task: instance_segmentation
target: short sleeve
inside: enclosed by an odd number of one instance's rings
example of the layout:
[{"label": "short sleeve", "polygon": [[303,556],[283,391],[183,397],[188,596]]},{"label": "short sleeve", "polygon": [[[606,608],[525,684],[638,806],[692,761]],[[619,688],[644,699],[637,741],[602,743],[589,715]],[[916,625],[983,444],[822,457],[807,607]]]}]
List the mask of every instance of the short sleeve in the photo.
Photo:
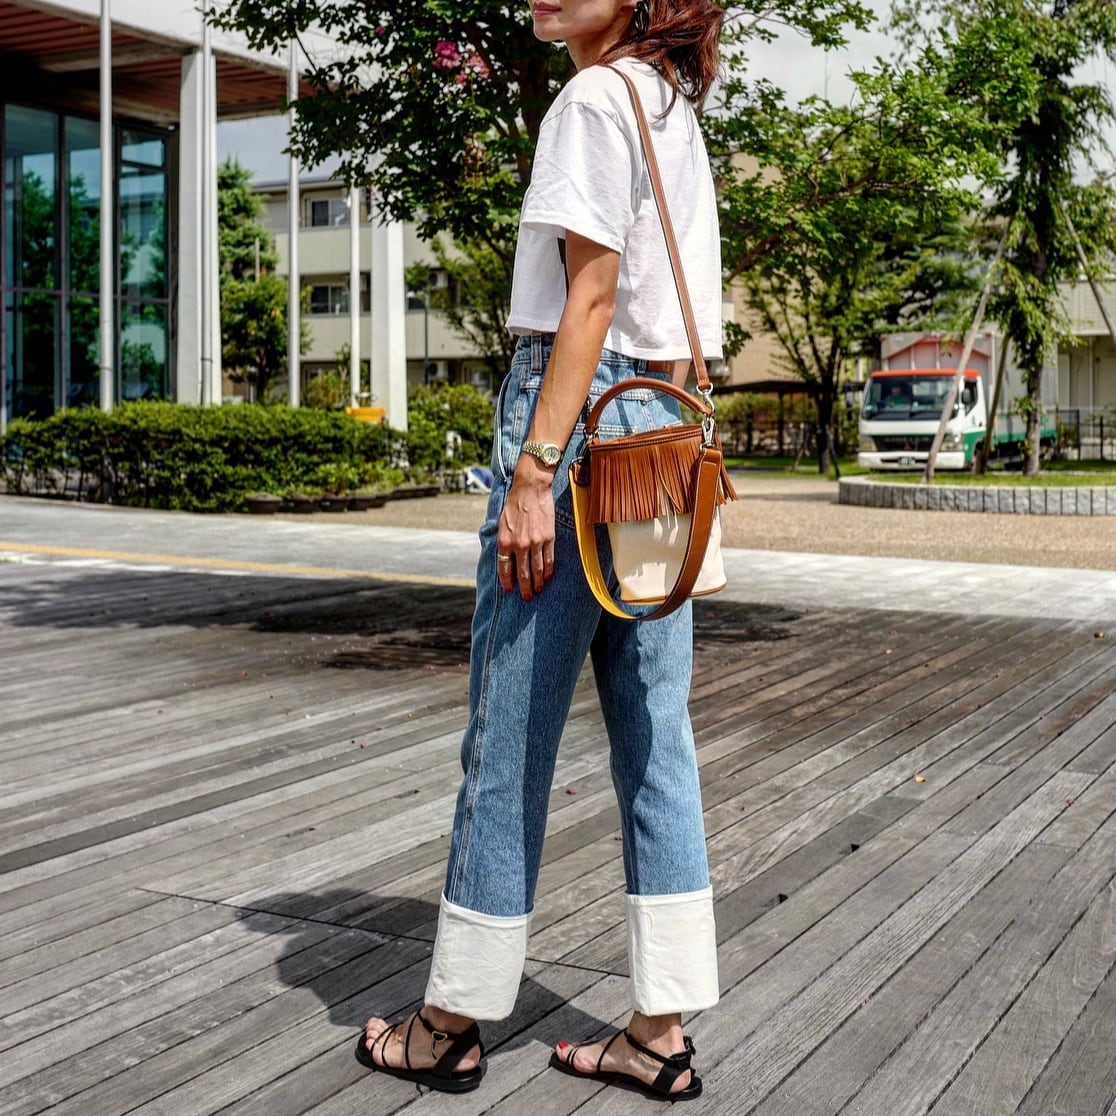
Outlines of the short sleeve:
[{"label": "short sleeve", "polygon": [[537,146],[530,185],[525,197],[521,225],[549,236],[563,236],[566,229],[622,253],[638,211],[642,164],[637,162],[628,136],[614,115],[601,107],[573,100],[543,125]]}]

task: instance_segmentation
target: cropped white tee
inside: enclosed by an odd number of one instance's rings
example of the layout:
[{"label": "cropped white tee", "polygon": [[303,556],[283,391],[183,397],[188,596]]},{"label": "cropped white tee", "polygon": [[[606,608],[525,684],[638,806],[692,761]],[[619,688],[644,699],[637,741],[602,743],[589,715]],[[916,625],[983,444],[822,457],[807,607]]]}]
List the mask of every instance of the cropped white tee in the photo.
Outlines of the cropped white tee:
[{"label": "cropped white tee", "polygon": [[[631,357],[673,361],[690,355],[680,306],[628,91],[620,76],[599,65],[578,72],[563,89],[542,121],[531,180],[523,204],[515,262],[508,329],[513,333],[556,332],[565,305],[566,282],[557,242],[567,229],[621,253],[616,311],[603,346]],[[722,354],[720,241],[713,179],[694,109],[681,94],[666,118],[658,119],[672,97],[668,84],[648,65],[625,59],[616,64],[633,77],[647,115],[705,357],[718,360]]]}]

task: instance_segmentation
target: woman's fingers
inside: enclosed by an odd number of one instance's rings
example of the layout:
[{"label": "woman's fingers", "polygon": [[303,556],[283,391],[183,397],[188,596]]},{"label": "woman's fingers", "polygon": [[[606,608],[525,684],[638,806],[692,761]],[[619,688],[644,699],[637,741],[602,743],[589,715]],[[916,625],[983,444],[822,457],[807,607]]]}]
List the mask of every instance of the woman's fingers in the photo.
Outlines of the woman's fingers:
[{"label": "woman's fingers", "polygon": [[514,553],[504,553],[501,549],[496,558],[498,580],[505,591],[510,592],[516,587],[516,562]]},{"label": "woman's fingers", "polygon": [[505,544],[508,548],[506,552],[502,546],[498,549],[496,562],[498,579],[502,588],[509,592],[518,588],[523,599],[529,601],[534,594],[541,592],[554,573],[554,547],[552,541],[545,544],[513,549],[511,544]]}]

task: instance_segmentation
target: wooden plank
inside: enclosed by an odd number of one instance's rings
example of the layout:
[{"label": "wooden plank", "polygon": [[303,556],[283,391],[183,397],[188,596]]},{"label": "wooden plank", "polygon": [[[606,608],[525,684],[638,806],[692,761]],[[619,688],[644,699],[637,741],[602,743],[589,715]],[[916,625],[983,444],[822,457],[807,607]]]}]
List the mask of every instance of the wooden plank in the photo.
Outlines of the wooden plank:
[{"label": "wooden plank", "polygon": [[[221,1054],[235,1054],[237,1041],[253,1044],[272,1027],[282,1027],[292,1013],[291,999],[264,1009],[290,989],[309,987],[323,1000],[349,992],[367,960],[385,945],[383,937],[311,924],[299,926],[289,937],[271,942],[283,947],[274,964],[264,964],[199,997],[167,1004],[168,1010],[85,1049],[70,1049],[67,1057],[5,1088],[0,1095],[0,1112],[29,1116],[44,1109],[87,1113],[91,1110],[88,1090],[101,1086],[97,1111],[122,1111],[131,1103],[187,1079]],[[423,949],[408,943],[393,943],[388,952],[376,955],[381,977],[394,966],[404,967],[424,958]],[[251,1035],[238,1037],[241,1028],[250,1020]],[[360,959],[358,966],[345,967]]]},{"label": "wooden plank", "polygon": [[291,921],[253,913],[191,943],[175,951],[165,966],[155,957],[139,973],[127,972],[126,979],[108,978],[55,997],[46,1002],[6,1017],[4,1034],[0,1034],[0,1044],[8,1052],[0,1064],[0,1089],[56,1062],[59,1049],[66,1049],[69,1056],[218,988],[245,972],[252,972],[269,963],[282,949],[282,931]]},{"label": "wooden plank", "polygon": [[[56,912],[46,914],[41,920],[29,926],[5,929],[0,918],[0,962],[8,962],[13,958],[51,942],[63,941],[72,935],[80,934],[121,917],[131,914],[142,918],[144,909],[162,903],[162,897],[138,890],[126,890],[115,894],[87,897],[63,918]],[[6,977],[8,971],[6,963],[2,974]]]},{"label": "wooden plank", "polygon": [[[608,934],[611,942],[605,943],[605,950],[614,957],[619,923],[619,908],[607,898],[616,885],[607,872],[590,874],[575,885],[582,902],[565,904],[562,910],[571,911],[562,923],[548,933],[536,935],[535,946],[542,958],[556,959],[571,956],[585,948],[585,943]],[[842,799],[836,811],[827,801],[821,810],[814,808],[805,829],[798,818],[786,823],[773,836],[776,860],[792,852],[802,834],[808,839],[818,836],[827,828],[826,811],[839,818],[845,814],[846,802]],[[811,763],[826,762],[830,767],[820,767],[822,773],[837,765],[844,772],[854,766],[836,746],[810,761],[800,761],[794,769],[792,787],[815,778]],[[710,842],[714,883],[723,885],[729,878],[724,872],[724,865],[716,863],[716,840]],[[783,810],[792,813],[800,808],[802,796],[788,797],[783,804],[765,808],[769,812]],[[731,859],[735,884],[745,883],[752,875],[751,869],[740,873],[741,853]],[[861,781],[866,788],[864,796],[853,803],[870,802],[880,793],[870,779]],[[747,856],[755,857],[771,845],[752,841]],[[758,787],[770,798],[773,782],[769,780]],[[816,779],[812,785],[821,788],[825,796],[825,779]],[[853,792],[847,788],[838,792],[838,798],[843,799]],[[719,809],[706,811],[706,819],[714,819]],[[1059,677],[1067,668],[1064,660],[1057,667]],[[989,703],[977,708],[986,716]],[[571,952],[565,954],[559,952],[561,943]],[[733,828],[738,837],[742,828],[738,825]],[[837,759],[830,758],[836,750]]]},{"label": "wooden plank", "polygon": [[[885,828],[917,805],[915,801],[896,798],[880,800],[837,825],[741,888],[719,893],[715,898],[715,916],[720,940],[736,934],[783,903],[869,841]],[[610,972],[626,974],[628,970],[626,926],[618,923],[597,937],[580,944],[564,956],[564,961]]]},{"label": "wooden plank", "polygon": [[5,985],[2,999],[4,1012],[9,1013],[123,968],[197,936],[198,930],[224,924],[228,917],[190,900],[169,897],[138,912],[132,912],[28,951],[6,962],[1,980]]},{"label": "wooden plank", "polygon": [[1039,840],[1043,843],[1059,844],[1071,848],[1079,848],[1111,814],[1116,796],[1116,762],[1069,804],[1072,808],[1068,810],[1040,836]]},{"label": "wooden plank", "polygon": [[1112,1056],[1112,1029],[1116,1011],[1116,971],[1112,969],[1045,1068],[1042,1074],[1020,1105],[1019,1116],[1073,1116],[1093,1112],[1111,1114],[1116,1107],[1116,1061]]},{"label": "wooden plank", "polygon": [[[568,1026],[576,1025],[586,1005],[615,1001],[621,991],[598,975],[571,967],[528,965],[514,1012],[507,1019],[483,1025],[482,1040],[486,1046],[489,1068],[480,1088],[467,1096],[450,1097],[452,1111],[460,1115],[485,1112],[520,1081],[542,1070],[549,1055],[538,1036],[553,1032],[556,1017]],[[354,1033],[348,1045],[326,1052],[277,1081],[273,1081],[222,1111],[231,1116],[298,1116],[332,1100],[343,1090],[349,1094],[343,1103],[356,1102],[364,1112],[380,1110],[383,1075],[371,1074],[351,1055],[357,1037]],[[431,1096],[430,1107],[437,1111],[437,1097]],[[571,1001],[578,1001],[580,1008],[571,1008]]]},{"label": "wooden plank", "polygon": [[[753,1110],[756,1116],[782,1116],[791,1112],[835,1113],[850,1105],[855,1112],[855,1099],[867,1079],[896,1050],[924,1016],[960,981],[989,945],[1020,912],[1069,857],[1069,850],[1032,846],[1020,854],[909,960],[899,972],[873,993],[864,997],[859,1009],[821,1043]],[[978,1105],[969,1111],[984,1111]]]},{"label": "wooden plank", "polygon": [[962,983],[955,987],[860,1092],[856,1104],[861,1113],[894,1116],[925,1111],[956,1075],[1080,917],[1112,877],[1112,840],[1116,830],[1116,819],[1074,855],[1029,906],[994,943]]},{"label": "wooden plank", "polygon": [[[1011,1116],[1097,989],[1116,963],[1116,887],[1104,886],[1043,967],[1003,1017],[934,1106],[944,1116],[966,1116],[979,1106],[982,1112]],[[1110,1044],[1106,1054],[1087,1069],[1085,1077],[1116,1080]],[[1077,1112],[1099,1111],[1108,1099],[1107,1085],[1103,1099],[1092,1090],[1092,1104],[1084,1103],[1086,1091],[1075,1087]]]},{"label": "wooden plank", "polygon": [[745,1111],[768,1095],[825,1037],[858,1009],[863,1000],[883,984],[1065,808],[1065,797],[1080,789],[1080,776],[1063,772],[954,861],[949,872],[938,875],[836,961],[823,976],[771,1014],[759,1032],[738,1032],[743,1041],[719,1063],[716,1081],[715,1106],[730,1098],[734,1112]]}]

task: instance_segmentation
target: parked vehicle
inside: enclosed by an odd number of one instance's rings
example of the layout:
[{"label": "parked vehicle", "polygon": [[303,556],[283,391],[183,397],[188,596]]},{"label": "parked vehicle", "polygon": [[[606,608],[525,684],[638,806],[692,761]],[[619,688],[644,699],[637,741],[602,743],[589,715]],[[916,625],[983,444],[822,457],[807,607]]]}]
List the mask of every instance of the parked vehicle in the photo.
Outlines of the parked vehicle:
[{"label": "parked vehicle", "polygon": [[[941,335],[903,335],[892,345],[897,359],[888,366],[872,372],[863,384],[850,386],[863,391],[860,408],[858,463],[865,468],[887,470],[923,468],[940,423],[942,411],[957,373],[949,358],[957,358]],[[934,468],[942,470],[970,469],[979,450],[988,437],[989,397],[992,389],[991,360],[991,337],[982,351],[974,351],[979,367],[967,367],[950,415]],[[1004,404],[1023,393],[1009,369],[1008,380],[1001,393],[1001,408],[991,438],[989,460],[1011,460],[1021,456],[1026,427],[1019,416],[1004,412]],[[1042,446],[1053,446],[1057,434],[1052,417],[1044,415],[1041,436]],[[938,367],[894,367],[914,355],[933,358]],[[890,354],[885,344],[885,359]]]}]

